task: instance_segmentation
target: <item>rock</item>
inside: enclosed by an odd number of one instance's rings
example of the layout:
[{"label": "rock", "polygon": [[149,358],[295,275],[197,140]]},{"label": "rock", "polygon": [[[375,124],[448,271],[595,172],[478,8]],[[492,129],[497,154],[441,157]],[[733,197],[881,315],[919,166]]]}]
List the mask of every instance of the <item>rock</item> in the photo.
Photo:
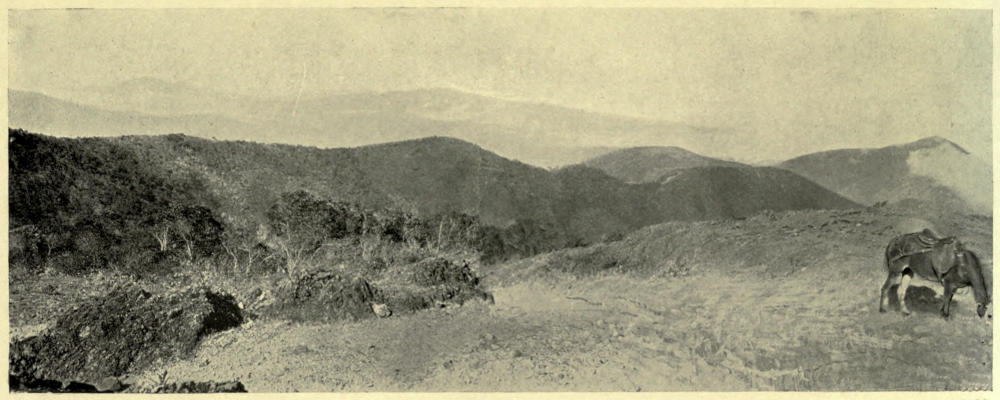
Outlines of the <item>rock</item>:
[{"label": "rock", "polygon": [[386,318],[392,315],[391,311],[386,304],[376,303],[372,303],[372,310],[378,318]]},{"label": "rock", "polygon": [[94,385],[97,391],[102,393],[111,392],[116,392],[121,390],[123,386],[121,382],[118,378],[114,377],[107,377],[97,382],[98,383]]},{"label": "rock", "polygon": [[242,321],[242,315],[232,296],[217,294],[204,287],[186,289],[155,296],[134,285],[125,285],[113,289],[106,295],[87,300],[72,311],[59,316],[54,324],[40,335],[11,343],[9,359],[10,374],[19,376],[22,381],[36,377],[64,381],[98,382],[110,376],[121,376],[149,365],[156,360],[189,355],[204,335],[238,326]]},{"label": "rock", "polygon": [[109,393],[121,391],[124,387],[116,378],[112,377],[106,378],[97,383],[96,385],[78,381],[68,381],[62,382],[57,380],[49,379],[26,378],[14,375],[10,375],[10,391],[15,392],[56,393]]},{"label": "rock", "polygon": [[81,382],[75,381],[69,381],[64,384],[61,391],[67,393],[96,393],[98,392],[97,388],[93,385]]},{"label": "rock", "polygon": [[189,381],[180,383],[171,383],[158,387],[153,390],[154,393],[246,393],[247,391],[242,383],[238,381],[218,382],[210,381],[202,382]]},{"label": "rock", "polygon": [[215,392],[222,393],[229,393],[248,392],[244,386],[241,382],[235,381],[233,382],[226,382],[218,384],[214,387]]},{"label": "rock", "polygon": [[29,376],[23,376],[15,374],[9,374],[9,390],[13,392],[61,392],[63,387],[63,383],[57,380],[45,379],[39,379]]},{"label": "rock", "polygon": [[36,336],[43,332],[47,328],[47,324],[37,324],[33,325],[11,326],[10,329],[10,337],[13,339],[25,339],[34,336]]},{"label": "rock", "polygon": [[255,288],[249,293],[248,298],[252,302],[259,301],[264,294],[264,290],[259,287],[258,287],[256,288]]}]

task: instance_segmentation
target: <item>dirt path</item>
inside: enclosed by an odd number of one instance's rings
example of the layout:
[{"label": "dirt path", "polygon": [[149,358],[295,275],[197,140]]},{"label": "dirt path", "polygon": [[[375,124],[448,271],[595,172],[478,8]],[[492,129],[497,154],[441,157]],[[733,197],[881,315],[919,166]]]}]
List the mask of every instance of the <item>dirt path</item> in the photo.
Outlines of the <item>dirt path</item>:
[{"label": "dirt path", "polygon": [[875,312],[878,277],[846,278],[834,288],[823,274],[807,271],[781,279],[700,274],[681,279],[642,279],[620,275],[585,280],[521,283],[494,288],[496,306],[477,301],[458,308],[430,310],[378,320],[338,324],[257,323],[208,338],[194,358],[155,369],[134,379],[150,382],[165,368],[170,380],[241,380],[251,392],[317,391],[615,391],[760,390],[908,390],[980,389],[990,387],[991,327],[976,318],[968,295],[958,295],[952,321],[939,318],[927,293],[916,288],[915,316]]}]

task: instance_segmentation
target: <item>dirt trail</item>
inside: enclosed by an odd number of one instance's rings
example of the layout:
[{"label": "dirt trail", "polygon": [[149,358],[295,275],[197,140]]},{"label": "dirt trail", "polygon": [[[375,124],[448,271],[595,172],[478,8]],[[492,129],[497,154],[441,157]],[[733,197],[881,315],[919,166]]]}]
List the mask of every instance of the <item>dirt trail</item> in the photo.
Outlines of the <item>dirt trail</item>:
[{"label": "dirt trail", "polygon": [[584,280],[567,279],[521,283],[494,288],[495,306],[476,301],[457,308],[428,310],[387,319],[337,324],[257,323],[210,337],[195,358],[156,368],[134,379],[149,381],[166,368],[169,380],[241,380],[251,392],[313,391],[590,391],[983,389],[990,387],[991,328],[975,317],[969,295],[957,295],[952,321],[938,318],[932,292],[918,287],[913,291],[915,316],[875,312],[879,277],[854,277],[831,287],[826,275],[808,270],[780,280],[757,278],[749,274],[729,275],[698,274],[681,279],[643,278],[615,275]]}]

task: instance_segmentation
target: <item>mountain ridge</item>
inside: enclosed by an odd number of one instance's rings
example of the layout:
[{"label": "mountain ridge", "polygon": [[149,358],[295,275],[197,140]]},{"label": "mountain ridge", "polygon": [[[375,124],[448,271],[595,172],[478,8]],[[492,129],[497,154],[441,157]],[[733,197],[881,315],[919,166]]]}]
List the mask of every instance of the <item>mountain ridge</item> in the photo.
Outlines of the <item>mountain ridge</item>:
[{"label": "mountain ridge", "polygon": [[[705,185],[717,188],[731,186],[727,173],[707,173],[705,178],[682,179],[663,183],[628,184],[595,168],[581,166],[551,171],[503,157],[464,140],[442,136],[348,148],[322,149],[314,147],[211,140],[176,134],[157,136],[130,136],[94,139],[90,143],[81,139],[60,139],[66,145],[84,147],[99,143],[133,155],[150,169],[167,172],[172,176],[194,176],[205,183],[201,186],[218,201],[218,211],[248,220],[260,219],[282,193],[305,189],[319,196],[357,203],[375,209],[399,209],[426,216],[454,212],[478,216],[487,224],[500,227],[527,224],[548,233],[561,235],[562,244],[581,241],[587,243],[654,223],[678,219],[688,220],[744,217],[758,211],[809,208],[849,208],[857,205],[792,175],[779,177],[747,167],[747,172],[737,172],[746,190],[759,183],[767,186],[755,191],[761,199],[742,208],[733,206],[741,196],[732,191],[699,188]],[[712,198],[714,192],[733,197],[723,201]],[[803,200],[789,203],[781,198]],[[773,198],[758,193],[774,193]]]},{"label": "mountain ridge", "polygon": [[[99,110],[134,113],[132,118],[171,117],[196,113],[211,114],[253,127],[275,127],[277,131],[297,133],[284,140],[324,147],[341,147],[400,140],[436,134],[458,137],[481,145],[505,156],[548,168],[576,163],[603,153],[605,147],[618,148],[641,144],[653,145],[673,142],[686,147],[697,146],[705,140],[725,134],[720,129],[578,109],[549,103],[504,99],[447,88],[328,94],[307,96],[297,99],[268,99],[215,91],[188,85],[173,86],[163,81],[141,79],[89,90],[64,90],[42,95],[84,107],[95,107]],[[276,142],[275,134],[264,130],[180,124],[174,120],[164,120],[162,133],[183,131],[198,137],[244,138],[258,141]],[[24,124],[12,118],[12,125],[35,131],[62,134],[49,126]],[[106,120],[109,131],[118,126],[129,126],[127,122]],[[30,122],[39,118],[22,111],[20,119]],[[9,92],[12,104],[19,100]],[[75,123],[63,118],[69,127]],[[29,104],[21,110],[33,110]]]},{"label": "mountain ridge", "polygon": [[870,204],[882,201],[897,202],[909,199],[956,210],[984,214],[992,214],[992,171],[988,165],[957,144],[941,136],[930,136],[912,142],[876,148],[831,150],[803,155],[780,163],[778,167],[790,170],[808,178],[827,188],[863,204]]},{"label": "mountain ridge", "polygon": [[748,167],[746,164],[707,157],[676,146],[638,146],[611,152],[583,162],[582,164],[603,170],[611,175],[630,183],[641,183],[658,181],[671,172],[692,167],[719,166]]}]

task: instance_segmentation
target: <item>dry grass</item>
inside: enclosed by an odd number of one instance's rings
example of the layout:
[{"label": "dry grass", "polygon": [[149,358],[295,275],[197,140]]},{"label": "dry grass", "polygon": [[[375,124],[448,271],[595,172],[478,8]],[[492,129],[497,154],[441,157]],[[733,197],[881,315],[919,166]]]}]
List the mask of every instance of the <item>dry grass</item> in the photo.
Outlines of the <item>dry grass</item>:
[{"label": "dry grass", "polygon": [[[881,262],[882,247],[908,217],[877,210],[858,212],[796,212],[759,216],[742,221],[665,224],[648,228],[617,242],[556,252],[489,268],[485,282],[495,294],[495,307],[476,300],[463,306],[421,311],[385,319],[335,323],[296,323],[260,321],[207,338],[194,358],[159,365],[133,380],[153,380],[164,370],[175,380],[241,380],[250,391],[714,391],[773,390],[784,391],[991,390],[992,326],[977,317],[970,293],[956,295],[951,320],[941,319],[932,289],[913,285],[907,300],[913,316],[877,312],[878,290],[884,278]],[[958,233],[991,266],[991,254],[980,249],[993,243],[985,219],[951,220],[970,222]],[[218,289],[240,290],[240,286],[264,283],[225,281],[225,271],[205,273],[183,279],[223,282]],[[93,282],[113,281],[109,278],[90,277]]]},{"label": "dry grass", "polygon": [[[910,288],[909,307],[920,311],[908,319],[895,312],[877,313],[878,291],[885,276],[881,264],[882,245],[900,230],[900,221],[913,219],[878,209],[854,212],[798,212],[759,215],[744,221],[726,222],[672,223],[647,228],[617,243],[557,252],[503,266],[490,277],[495,284],[515,287],[526,281],[541,282],[603,307],[620,307],[643,338],[660,337],[664,342],[651,341],[646,349],[651,355],[665,348],[677,347],[670,352],[689,356],[692,365],[705,365],[698,372],[714,376],[698,384],[699,389],[738,390],[931,390],[979,389],[990,388],[992,331],[989,324],[975,317],[975,304],[969,294],[956,296],[952,319],[940,319],[932,289],[918,286]],[[972,223],[952,229],[987,262],[987,279],[991,279],[991,237],[976,219],[951,219]]]}]

